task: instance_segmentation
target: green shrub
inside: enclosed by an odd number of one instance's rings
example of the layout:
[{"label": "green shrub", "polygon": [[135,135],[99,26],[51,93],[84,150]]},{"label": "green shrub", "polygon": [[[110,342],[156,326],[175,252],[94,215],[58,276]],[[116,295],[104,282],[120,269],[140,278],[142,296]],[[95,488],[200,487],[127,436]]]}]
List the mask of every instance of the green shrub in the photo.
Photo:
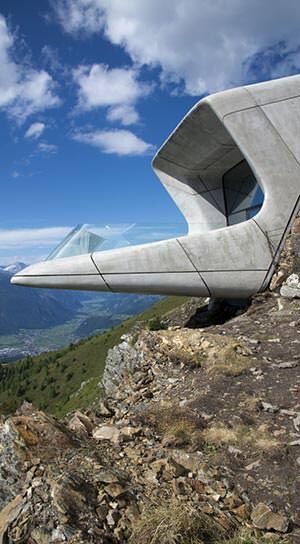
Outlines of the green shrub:
[{"label": "green shrub", "polygon": [[160,318],[157,316],[155,317],[149,321],[149,330],[154,331],[167,329],[167,328],[166,324],[162,322]]}]

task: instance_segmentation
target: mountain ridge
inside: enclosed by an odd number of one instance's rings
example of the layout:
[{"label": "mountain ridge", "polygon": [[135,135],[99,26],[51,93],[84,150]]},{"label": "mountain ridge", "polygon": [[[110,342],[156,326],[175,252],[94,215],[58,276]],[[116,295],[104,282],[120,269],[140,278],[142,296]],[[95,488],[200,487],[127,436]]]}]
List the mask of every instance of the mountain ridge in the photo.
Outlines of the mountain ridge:
[{"label": "mountain ridge", "polygon": [[10,284],[10,278],[12,277],[11,266],[8,266],[9,270],[5,269],[0,270],[0,335],[16,333],[19,329],[44,328],[63,323],[72,317],[80,305],[80,301],[75,298],[71,293],[65,294],[42,289],[24,288],[16,286]]}]

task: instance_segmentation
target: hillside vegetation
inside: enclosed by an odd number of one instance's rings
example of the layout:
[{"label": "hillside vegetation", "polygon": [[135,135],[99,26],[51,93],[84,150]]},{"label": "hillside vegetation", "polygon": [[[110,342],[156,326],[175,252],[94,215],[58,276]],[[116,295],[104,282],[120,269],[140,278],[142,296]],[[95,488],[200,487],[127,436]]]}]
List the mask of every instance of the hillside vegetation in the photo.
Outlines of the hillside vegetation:
[{"label": "hillside vegetation", "polygon": [[118,344],[121,336],[139,322],[149,322],[151,327],[157,327],[161,316],[186,302],[187,297],[170,297],[159,302],[144,312],[125,321],[121,324],[102,334],[88,338],[58,351],[47,352],[35,357],[28,357],[13,364],[0,364],[0,413],[5,414],[13,412],[24,400],[30,401],[36,406],[57,416],[62,416],[72,410],[79,408],[84,409],[101,393],[99,384],[104,370],[106,356],[109,349]]}]

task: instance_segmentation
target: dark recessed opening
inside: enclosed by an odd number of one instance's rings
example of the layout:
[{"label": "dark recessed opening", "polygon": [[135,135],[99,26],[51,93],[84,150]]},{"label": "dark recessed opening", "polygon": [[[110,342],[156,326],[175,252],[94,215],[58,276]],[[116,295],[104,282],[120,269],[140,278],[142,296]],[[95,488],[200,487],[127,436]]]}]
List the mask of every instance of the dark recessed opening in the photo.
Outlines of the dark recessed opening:
[{"label": "dark recessed opening", "polygon": [[263,204],[264,196],[263,192],[256,180],[246,160],[243,160],[225,173],[223,176],[223,187],[227,224],[232,225],[245,221],[256,215]]}]

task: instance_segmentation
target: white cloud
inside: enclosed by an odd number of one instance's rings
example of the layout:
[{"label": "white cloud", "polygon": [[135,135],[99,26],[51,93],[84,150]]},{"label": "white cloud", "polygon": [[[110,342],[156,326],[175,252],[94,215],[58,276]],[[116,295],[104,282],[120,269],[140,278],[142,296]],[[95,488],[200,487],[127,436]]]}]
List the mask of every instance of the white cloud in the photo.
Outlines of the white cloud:
[{"label": "white cloud", "polygon": [[44,131],[45,127],[45,124],[41,122],[36,122],[31,124],[25,133],[25,138],[31,138],[35,139],[39,138]]},{"label": "white cloud", "polygon": [[4,110],[18,121],[22,122],[31,114],[59,105],[60,101],[54,91],[55,84],[52,78],[46,71],[42,70],[38,71],[29,66],[16,63],[13,59],[14,36],[9,30],[4,17],[0,13],[0,64],[1,68],[0,75],[0,108]]},{"label": "white cloud", "polygon": [[72,0],[59,0],[52,3],[58,19],[66,32],[71,33],[85,33],[90,34],[98,31],[104,23],[103,12],[101,4],[94,0],[82,0],[79,2]]},{"label": "white cloud", "polygon": [[80,107],[85,110],[89,110],[98,107],[132,103],[143,94],[141,86],[137,80],[137,74],[135,70],[131,68],[117,68],[109,69],[105,64],[95,64],[91,66],[82,66],[74,70],[74,78],[79,87],[79,97]]},{"label": "white cloud", "polygon": [[49,68],[52,73],[60,73],[63,75],[69,76],[67,70],[64,66],[60,60],[58,50],[46,44],[42,47],[41,51],[41,55],[43,64],[46,68]]},{"label": "white cloud", "polygon": [[27,264],[44,260],[50,253],[62,240],[70,231],[72,227],[64,226],[54,226],[56,227],[41,228],[7,229],[0,229],[0,265],[2,266],[18,262],[23,262]]},{"label": "white cloud", "polygon": [[110,122],[114,122],[119,121],[126,126],[130,125],[135,124],[139,121],[139,117],[138,113],[132,105],[122,104],[123,105],[118,105],[110,108],[107,113],[107,118]]},{"label": "white cloud", "polygon": [[100,64],[95,64],[91,66],[81,66],[73,71],[73,77],[78,86],[78,108],[84,111],[88,111],[95,108],[110,107],[107,117],[109,121],[119,121],[125,125],[136,123],[139,118],[134,106],[139,98],[147,96],[151,90],[150,86],[138,80],[138,71],[133,68],[115,68],[109,69],[108,65]]},{"label": "white cloud", "polygon": [[103,152],[107,154],[115,154],[123,156],[128,155],[134,156],[147,154],[153,151],[153,146],[139,138],[129,130],[119,130],[102,130],[87,132],[80,132],[74,133],[72,137],[74,140],[88,144],[98,148]]},{"label": "white cloud", "polygon": [[261,52],[275,48],[280,44],[279,54],[263,58],[262,76],[266,78],[290,74],[300,68],[299,49],[299,35],[300,13],[298,0],[230,0],[216,0],[212,2],[204,0],[138,0],[122,1],[118,0],[66,0],[56,4],[60,6],[58,19],[67,32],[77,33],[81,30],[87,33],[102,31],[111,42],[120,46],[130,55],[133,62],[161,68],[161,77],[163,82],[177,85],[183,82],[184,90],[191,95],[197,95],[221,89],[256,78],[248,60]]},{"label": "white cloud", "polygon": [[50,246],[61,241],[64,236],[66,236],[71,229],[70,227],[64,227],[56,226],[58,227],[40,228],[14,229],[0,229],[0,244],[1,250],[8,250],[12,248],[23,248],[36,246],[40,248]]},{"label": "white cloud", "polygon": [[53,154],[57,152],[58,148],[55,144],[51,144],[44,142],[40,142],[38,145],[38,150],[45,153]]}]

